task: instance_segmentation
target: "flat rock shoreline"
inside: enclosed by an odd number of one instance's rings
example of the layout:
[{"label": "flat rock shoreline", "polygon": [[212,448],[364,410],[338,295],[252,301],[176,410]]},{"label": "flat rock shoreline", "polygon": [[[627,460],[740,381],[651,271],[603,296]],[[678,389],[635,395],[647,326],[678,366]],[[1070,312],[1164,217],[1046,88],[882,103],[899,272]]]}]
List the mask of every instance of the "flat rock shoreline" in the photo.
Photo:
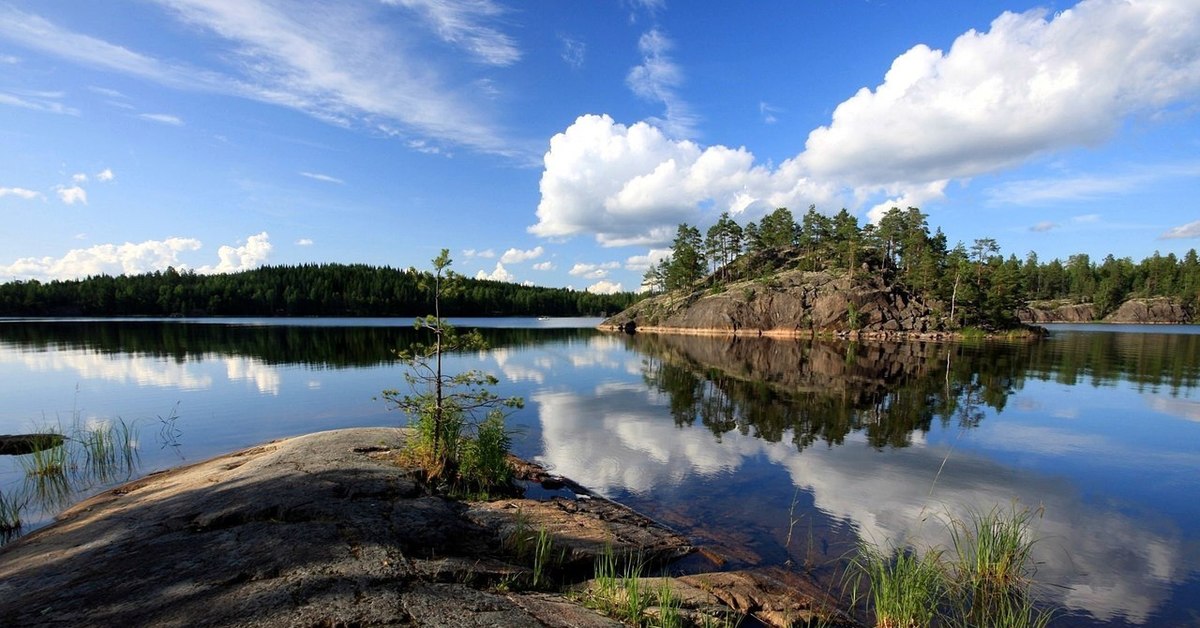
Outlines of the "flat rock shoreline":
[{"label": "flat rock shoreline", "polygon": [[[431,493],[414,472],[395,463],[406,432],[395,428],[363,428],[324,432],[281,440],[139,479],[81,502],[60,515],[56,522],[0,549],[0,626],[621,626],[579,602],[596,557],[607,551],[637,554],[650,565],[665,565],[693,551],[686,539],[625,507],[592,495],[567,481],[575,496],[539,500],[516,498],[479,502],[454,501]],[[831,603],[812,583],[782,569],[686,575],[667,579],[688,613],[746,615],[766,625],[802,624]],[[531,586],[532,567],[513,550],[513,538],[541,530],[550,536],[561,556],[560,573],[572,577],[568,591]],[[549,479],[539,468],[524,464],[518,472],[534,482]],[[543,484],[560,493],[561,478]]]}]

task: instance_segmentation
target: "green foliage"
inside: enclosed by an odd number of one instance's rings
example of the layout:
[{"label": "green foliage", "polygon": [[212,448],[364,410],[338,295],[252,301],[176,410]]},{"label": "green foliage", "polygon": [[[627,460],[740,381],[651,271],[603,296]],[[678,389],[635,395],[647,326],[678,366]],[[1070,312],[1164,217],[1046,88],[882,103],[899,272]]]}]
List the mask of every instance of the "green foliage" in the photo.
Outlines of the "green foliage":
[{"label": "green foliage", "polygon": [[[714,274],[713,282],[731,282],[776,274],[782,267],[813,271],[845,269],[853,276],[865,265],[869,272],[882,274],[934,305],[939,302],[949,305],[948,325],[952,328],[974,326],[990,333],[1018,327],[1016,310],[1030,301],[1056,299],[1093,303],[1100,318],[1131,297],[1170,297],[1179,301],[1188,315],[1200,318],[1200,256],[1192,249],[1183,257],[1154,255],[1137,264],[1128,258],[1116,259],[1110,254],[1098,266],[1085,254],[1071,255],[1065,263],[1057,259],[1042,264],[1031,251],[1022,263],[1014,254],[1005,259],[995,238],[977,238],[969,246],[959,243],[952,249],[940,228],[931,234],[926,215],[917,208],[890,208],[877,223],[859,227],[856,217],[844,208],[830,217],[810,206],[798,225],[787,208],[780,208],[741,228],[724,213],[708,230],[702,247]],[[680,224],[671,258],[647,271],[644,284],[659,292],[691,287],[700,276],[694,252],[699,248],[699,229]],[[729,257],[739,241],[748,254],[736,259]]]},{"label": "green foliage", "polygon": [[19,535],[23,526],[21,515],[26,503],[18,501],[15,496],[0,492],[0,546]]},{"label": "green foliage", "polygon": [[452,491],[468,494],[485,495],[495,489],[507,487],[511,478],[507,455],[511,440],[504,426],[505,409],[515,409],[524,406],[520,397],[501,398],[490,389],[499,382],[493,375],[475,369],[451,375],[443,371],[443,358],[446,353],[487,348],[478,330],[461,335],[440,317],[441,296],[456,291],[455,277],[448,269],[452,262],[446,248],[432,262],[434,270],[429,279],[435,314],[416,319],[414,327],[432,337],[431,344],[415,344],[397,355],[410,366],[404,376],[411,392],[404,394],[396,389],[383,390],[382,397],[392,407],[410,416],[415,435],[410,442],[409,451],[423,468],[430,481],[446,485]]}]

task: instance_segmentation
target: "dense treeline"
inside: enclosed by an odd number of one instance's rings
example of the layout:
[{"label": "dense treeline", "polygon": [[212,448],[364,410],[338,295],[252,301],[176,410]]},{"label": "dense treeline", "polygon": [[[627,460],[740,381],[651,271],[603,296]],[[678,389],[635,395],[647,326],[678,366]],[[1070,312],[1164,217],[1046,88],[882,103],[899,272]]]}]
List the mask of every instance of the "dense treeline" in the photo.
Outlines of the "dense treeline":
[{"label": "dense treeline", "polygon": [[1084,254],[1072,255],[1064,262],[1058,259],[1042,263],[1032,251],[1022,260],[1013,255],[1003,256],[994,238],[975,239],[969,247],[960,242],[951,248],[940,228],[931,233],[926,214],[915,208],[889,210],[877,224],[861,225],[846,209],[828,217],[811,206],[798,223],[787,208],[779,208],[759,221],[740,226],[725,213],[705,233],[685,223],[678,227],[670,256],[648,270],[643,283],[658,292],[692,287],[703,278],[714,284],[753,277],[778,269],[762,267],[763,253],[782,250],[797,252],[795,265],[804,270],[842,269],[851,272],[882,272],[918,295],[941,302],[954,323],[964,326],[1005,327],[1015,324],[1016,309],[1032,301],[1059,299],[1092,304],[1099,319],[1131,297],[1173,297],[1191,311],[1200,310],[1200,259],[1193,248],[1184,257],[1154,255],[1139,262],[1108,255],[1099,264]]},{"label": "dense treeline", "polygon": [[[95,276],[80,280],[41,282],[34,280],[0,284],[0,316],[56,316],[67,315],[112,316],[146,315],[153,316],[413,316],[432,312],[432,296],[427,286],[429,273],[364,265],[308,264],[296,266],[269,266],[232,274],[202,275],[190,271],[178,272],[174,268],[141,275]],[[627,293],[605,295],[559,288],[532,287],[502,282],[457,277],[454,288],[442,297],[443,316],[496,316],[519,315],[582,316],[617,312],[634,302],[634,295]]]}]

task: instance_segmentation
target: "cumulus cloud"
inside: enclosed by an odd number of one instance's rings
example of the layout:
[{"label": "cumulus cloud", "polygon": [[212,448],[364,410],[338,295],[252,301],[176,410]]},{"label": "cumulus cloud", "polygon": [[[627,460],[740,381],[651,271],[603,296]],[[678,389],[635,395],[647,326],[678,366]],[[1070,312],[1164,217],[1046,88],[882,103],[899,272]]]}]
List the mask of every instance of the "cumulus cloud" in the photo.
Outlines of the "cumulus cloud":
[{"label": "cumulus cloud", "polygon": [[0,198],[8,196],[13,196],[27,200],[31,200],[42,196],[40,193],[33,190],[17,187],[0,187]]},{"label": "cumulus cloud", "polygon": [[587,287],[586,291],[590,293],[599,294],[614,294],[622,291],[622,284],[618,282],[616,283],[606,280],[602,280]]},{"label": "cumulus cloud", "polygon": [[295,244],[299,246],[310,246],[314,244],[314,240],[307,238],[301,238],[296,240]]},{"label": "cumulus cloud", "polygon": [[1051,221],[1041,221],[1029,228],[1030,231],[1037,232],[1046,232],[1059,227],[1058,224]]},{"label": "cumulus cloud", "polygon": [[215,266],[203,266],[197,271],[204,274],[230,273],[248,270],[260,266],[266,262],[273,247],[270,243],[268,233],[264,232],[248,237],[242,246],[234,246],[224,245],[218,248],[219,263]]},{"label": "cumulus cloud", "polygon": [[617,268],[621,265],[615,261],[601,264],[583,263],[576,263],[568,272],[570,275],[583,277],[589,279],[599,279],[608,276],[609,270]]},{"label": "cumulus cloud", "polygon": [[72,182],[76,184],[84,183],[88,181],[88,175],[85,173],[77,173],[72,176]]},{"label": "cumulus cloud", "polygon": [[538,246],[533,249],[527,250],[521,250],[514,248],[509,249],[500,257],[500,262],[505,263],[519,263],[538,258],[544,253],[543,247]]},{"label": "cumulus cloud", "polygon": [[59,185],[56,188],[56,192],[61,201],[65,204],[69,205],[73,205],[78,202],[87,205],[87,195],[86,190],[77,185],[69,187]]},{"label": "cumulus cloud", "polygon": [[169,266],[180,268],[187,267],[179,258],[181,253],[198,250],[202,243],[197,239],[172,237],[161,241],[148,240],[140,243],[104,244],[82,249],[73,249],[60,258],[45,257],[39,258],[30,257],[19,259],[6,266],[0,266],[0,276],[45,280],[78,278],[93,275],[135,274],[164,269]]},{"label": "cumulus cloud", "polygon": [[473,258],[477,257],[490,259],[495,257],[495,252],[491,249],[487,249],[479,251],[475,249],[464,249],[463,252],[464,256],[468,258]]},{"label": "cumulus cloud", "polygon": [[781,206],[802,206],[814,201],[832,198],[832,189],[815,186],[795,170],[795,161],[787,161],[774,170],[754,165],[754,156],[743,148],[733,149],[722,146],[703,148],[688,140],[670,140],[658,127],[642,122],[625,127],[606,115],[580,116],[567,130],[553,137],[544,159],[545,168],[540,182],[541,198],[536,213],[539,221],[527,230],[541,237],[560,237],[589,233],[603,246],[660,245],[670,242],[679,222],[697,222],[704,206],[717,213],[727,210],[737,214]]},{"label": "cumulus cloud", "polygon": [[[810,132],[801,153],[777,166],[758,164],[746,148],[703,147],[660,130],[667,122],[651,120],[624,126],[605,116],[583,116],[551,140],[544,162],[536,224],[528,230],[544,238],[591,234],[603,245],[663,245],[679,222],[702,222],[725,210],[755,216],[770,208],[839,205],[866,209],[873,220],[892,206],[921,206],[943,197],[948,183],[1009,168],[1043,154],[1106,142],[1129,116],[1154,114],[1200,95],[1200,11],[1193,1],[1133,2],[1085,0],[1073,8],[1052,15],[1044,11],[1001,14],[986,31],[967,31],[945,51],[918,45],[896,58],[878,86],[863,89],[836,107],[829,123]],[[669,41],[657,41],[652,31],[643,38],[646,62],[628,76],[629,86],[644,97],[665,93],[680,80],[668,58]],[[1096,193],[1113,184],[1078,177],[1071,185],[1033,185],[1019,190],[1026,200]],[[1145,180],[1135,177],[1117,182],[1125,186]]]},{"label": "cumulus cloud", "polygon": [[665,109],[663,118],[650,118],[651,122],[661,127],[674,137],[684,138],[695,136],[698,119],[691,111],[688,104],[676,93],[683,82],[683,72],[669,55],[674,43],[657,29],[652,29],[641,36],[638,45],[639,51],[643,56],[642,63],[630,70],[626,79],[627,86],[641,98],[664,105]]},{"label": "cumulus cloud", "polygon": [[343,180],[326,174],[306,172],[300,172],[300,175],[318,181],[337,184],[344,184]]},{"label": "cumulus cloud", "polygon": [[1018,14],[1006,12],[992,22],[989,32],[969,31],[957,38],[947,53],[919,44],[896,59],[880,84],[873,90],[865,88],[836,108],[830,124],[810,132],[801,160],[809,173],[859,186],[911,185],[952,178],[966,178],[1017,164],[1035,155],[1074,146],[1094,144],[1110,137],[1126,114],[1159,108],[1200,88],[1200,25],[1195,3],[1185,1],[1140,3],[1087,0],[1048,19],[1044,9]]},{"label": "cumulus cloud", "polygon": [[110,182],[115,179],[115,175],[111,169],[107,168],[102,171],[96,174],[96,180],[103,182]]},{"label": "cumulus cloud", "polygon": [[182,119],[174,115],[162,113],[144,113],[137,116],[142,119],[172,126],[183,126],[184,123]]},{"label": "cumulus cloud", "polygon": [[1195,238],[1200,237],[1200,219],[1186,224],[1171,228],[1160,236],[1160,239],[1176,239]]},{"label": "cumulus cloud", "polygon": [[640,255],[630,256],[625,262],[624,267],[626,270],[643,272],[656,265],[662,260],[671,256],[671,249],[667,248],[655,248],[649,250],[646,255]]},{"label": "cumulus cloud", "polygon": [[532,270],[545,271],[550,271],[556,268],[554,264],[550,261],[545,261],[532,265]]},{"label": "cumulus cloud", "polygon": [[506,282],[515,282],[517,278],[503,267],[503,262],[497,262],[495,267],[491,273],[482,270],[478,271],[475,277],[476,279]]}]

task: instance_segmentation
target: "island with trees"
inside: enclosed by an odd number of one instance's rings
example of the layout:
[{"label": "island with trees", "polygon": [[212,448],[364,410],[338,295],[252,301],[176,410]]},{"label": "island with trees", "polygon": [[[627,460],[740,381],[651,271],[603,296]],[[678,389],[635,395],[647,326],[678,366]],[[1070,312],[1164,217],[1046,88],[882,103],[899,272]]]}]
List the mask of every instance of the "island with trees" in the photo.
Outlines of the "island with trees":
[{"label": "island with trees", "polygon": [[934,338],[976,333],[1034,335],[1039,331],[1028,323],[1105,320],[1116,322],[1193,322],[1200,302],[1200,262],[1194,249],[1183,257],[1155,255],[1135,264],[1131,259],[1108,256],[1098,265],[1084,254],[1042,264],[1032,251],[1022,261],[1014,255],[1003,256],[995,239],[983,238],[951,247],[940,228],[930,231],[928,216],[916,208],[892,208],[875,224],[863,225],[845,208],[830,217],[811,206],[798,222],[787,208],[778,208],[756,222],[740,225],[725,213],[703,234],[695,225],[679,224],[669,255],[647,270],[644,280],[652,295],[601,324],[606,329],[777,336],[834,335],[887,338]]}]

